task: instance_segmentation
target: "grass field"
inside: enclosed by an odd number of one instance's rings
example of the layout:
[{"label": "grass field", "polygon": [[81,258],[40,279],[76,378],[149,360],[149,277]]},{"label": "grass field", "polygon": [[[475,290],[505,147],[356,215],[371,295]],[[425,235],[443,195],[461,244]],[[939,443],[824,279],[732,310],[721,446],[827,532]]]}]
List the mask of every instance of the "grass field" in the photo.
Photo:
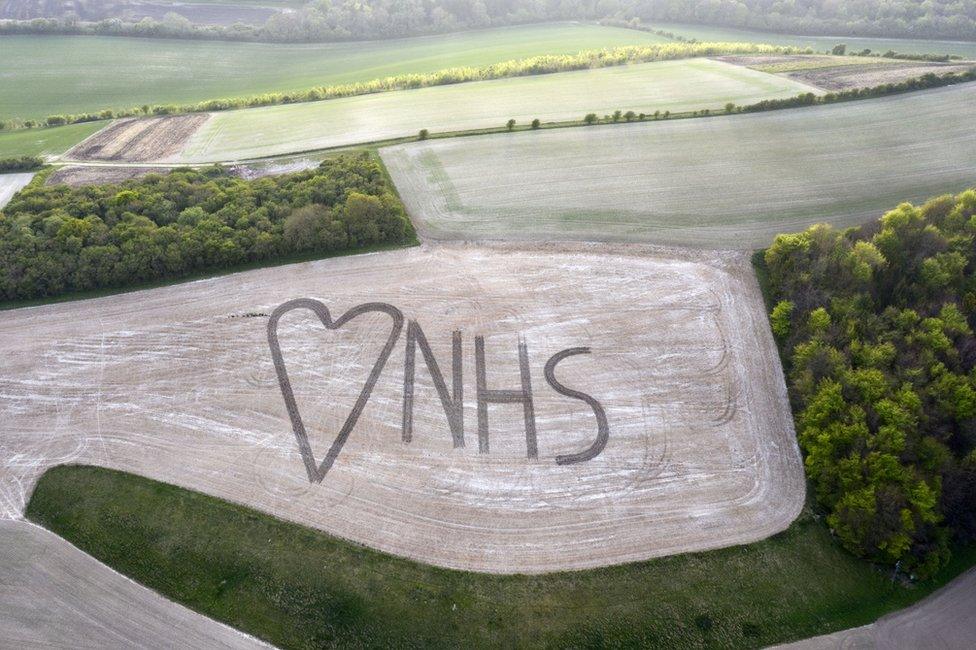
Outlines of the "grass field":
[{"label": "grass field", "polygon": [[16,157],[28,155],[59,155],[105,126],[106,122],[90,122],[58,127],[9,131],[0,131],[0,158]]},{"label": "grass field", "polygon": [[230,160],[310,150],[415,135],[423,127],[434,133],[502,126],[511,117],[523,126],[536,117],[544,121],[580,120],[586,113],[594,112],[601,116],[619,109],[652,114],[655,110],[677,112],[706,108],[721,109],[727,101],[745,105],[766,98],[788,97],[815,89],[795,81],[707,59],[662,62],[452,85],[323,101],[215,113],[205,125],[191,137],[178,161],[195,162]]},{"label": "grass field", "polygon": [[971,186],[976,162],[976,83],[949,88],[811,108],[700,119],[603,126],[413,143],[382,149],[381,154],[420,232],[433,237],[627,240],[719,248],[753,249],[768,244],[777,233],[796,230],[820,221],[850,226],[880,215],[895,200],[915,200]]},{"label": "grass field", "polygon": [[363,81],[397,74],[430,72],[454,66],[477,66],[543,54],[570,54],[586,49],[665,42],[663,37],[638,31],[581,24],[562,23],[503,28],[400,40],[322,44],[276,44],[74,36],[0,36],[0,117],[42,118],[52,113],[76,113],[108,108],[128,108],[144,104],[193,102],[207,99],[303,89],[314,86]]},{"label": "grass field", "polygon": [[757,647],[868,623],[886,612],[908,606],[962,571],[976,559],[972,550],[957,553],[949,567],[932,581],[907,588],[891,582],[888,574],[846,554],[834,544],[823,524],[807,513],[783,533],[756,544],[587,571],[531,576],[496,576],[445,570],[400,559],[195,492],[129,474],[94,467],[76,466],[51,469],[38,483],[26,515],[117,570],[182,604],[286,648],[339,646],[408,647],[704,647]]},{"label": "grass field", "polygon": [[860,51],[866,48],[878,53],[894,50],[899,53],[928,54],[946,54],[957,55],[969,58],[976,58],[976,42],[912,39],[858,37],[838,36],[813,36],[784,34],[752,30],[680,23],[652,22],[651,27],[702,41],[740,41],[802,47],[809,47],[821,53],[839,44],[846,44],[849,51]]}]

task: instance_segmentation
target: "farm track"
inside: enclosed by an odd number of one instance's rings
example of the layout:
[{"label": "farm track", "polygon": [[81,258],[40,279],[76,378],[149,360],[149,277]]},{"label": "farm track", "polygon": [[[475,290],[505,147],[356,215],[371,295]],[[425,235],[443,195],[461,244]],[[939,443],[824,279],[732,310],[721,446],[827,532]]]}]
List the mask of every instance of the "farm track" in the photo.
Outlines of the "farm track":
[{"label": "farm track", "polygon": [[33,173],[9,173],[7,174],[0,174],[0,210],[13,198],[16,193],[30,182],[34,175]]},{"label": "farm track", "polygon": [[173,602],[117,573],[49,531],[25,521],[0,520],[0,621],[0,645],[11,648],[190,648],[265,648],[269,646],[230,627],[216,622]]},{"label": "farm track", "polygon": [[643,241],[667,245],[751,250],[769,244],[777,233],[795,231],[821,221],[849,227],[876,217],[891,206],[892,198],[919,201],[942,192],[956,192],[973,185],[976,162],[976,83],[940,89],[816,107],[696,119],[438,140],[383,148],[380,152],[421,234],[434,239]]},{"label": "farm track", "polygon": [[777,650],[850,650],[858,648],[886,650],[902,648],[959,649],[971,647],[976,635],[976,567],[959,577],[942,589],[909,608],[885,616],[872,624],[777,647]]},{"label": "farm track", "polygon": [[[789,526],[804,502],[804,482],[780,369],[758,289],[746,256],[597,246],[437,246],[274,268],[117,296],[7,312],[0,322],[0,351],[8,361],[0,386],[0,416],[7,422],[0,450],[0,512],[17,519],[36,478],[53,463],[82,462],[122,469],[213,494],[398,555],[437,565],[489,572],[540,572],[601,566],[760,540]],[[309,484],[286,413],[266,340],[268,314],[287,299],[317,296],[338,316],[355,304],[378,300],[393,304],[421,326],[450,383],[451,331],[463,333],[465,447],[457,449],[422,357],[417,361],[413,442],[401,442],[404,348],[399,340],[357,425],[322,484]],[[331,335],[302,311],[287,316],[280,329],[283,353],[316,458],[321,458],[348,411],[390,325],[383,314],[366,315]],[[488,386],[508,389],[519,383],[518,340],[526,342],[538,433],[538,458],[528,458],[522,408],[518,405],[489,405],[489,454],[479,454],[473,352],[475,335],[485,336]],[[556,466],[555,456],[584,450],[597,435],[593,412],[583,403],[561,396],[546,384],[542,367],[551,354],[575,346],[590,346],[593,353],[566,360],[554,371],[560,382],[593,395],[606,409],[611,434],[605,450],[591,461]]]}]

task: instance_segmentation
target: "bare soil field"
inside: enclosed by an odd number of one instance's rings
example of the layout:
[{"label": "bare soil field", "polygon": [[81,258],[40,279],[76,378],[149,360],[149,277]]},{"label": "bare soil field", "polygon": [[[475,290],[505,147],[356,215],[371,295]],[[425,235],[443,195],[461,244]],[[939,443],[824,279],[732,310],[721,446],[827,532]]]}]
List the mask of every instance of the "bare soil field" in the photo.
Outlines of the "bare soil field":
[{"label": "bare soil field", "polygon": [[93,160],[139,162],[162,160],[179,152],[190,138],[209,118],[209,114],[190,114],[176,116],[141,118],[129,118],[117,120],[72,148],[64,156],[64,160]]},{"label": "bare soil field", "polygon": [[921,648],[947,650],[971,648],[976,635],[976,569],[971,569],[945,587],[912,607],[883,617],[873,624],[778,647],[784,650],[832,650]]},{"label": "bare soil field", "polygon": [[732,56],[714,57],[718,60],[768,73],[779,74],[799,82],[827,91],[838,91],[877,86],[888,83],[898,83],[930,73],[938,75],[965,72],[976,65],[973,61],[946,63],[910,61],[904,60],[853,56],[843,57],[819,55],[785,55],[768,57],[758,56]]},{"label": "bare soil field", "polygon": [[67,165],[59,168],[49,175],[45,181],[46,185],[66,184],[75,187],[87,185],[112,184],[139,177],[152,173],[167,173],[171,169],[162,167],[153,167],[93,166]]},{"label": "bare soil field", "polygon": [[11,648],[265,648],[269,646],[232,628],[209,619],[169,600],[115,572],[47,530],[25,521],[0,520],[0,645]]},{"label": "bare soil field", "polygon": [[[228,499],[388,552],[441,566],[500,573],[535,573],[600,566],[760,540],[786,528],[803,506],[805,483],[779,362],[748,256],[573,243],[565,246],[433,246],[279,267],[110,297],[5,312],[0,320],[0,352],[5,360],[0,403],[0,514],[19,518],[36,478],[50,465],[78,461],[126,470]],[[295,298],[310,301],[278,309]]]},{"label": "bare soil field", "polygon": [[669,245],[752,250],[769,244],[778,233],[792,232],[820,222],[850,227],[878,217],[891,206],[891,197],[917,202],[943,192],[958,192],[972,185],[976,159],[976,83],[874,99],[796,109],[696,119],[613,125],[425,141],[383,148],[379,151],[420,233],[428,238],[483,240],[571,240],[642,241]]},{"label": "bare soil field", "polygon": [[14,173],[10,174],[0,174],[0,210],[4,207],[18,191],[28,184],[35,174],[32,173]]}]

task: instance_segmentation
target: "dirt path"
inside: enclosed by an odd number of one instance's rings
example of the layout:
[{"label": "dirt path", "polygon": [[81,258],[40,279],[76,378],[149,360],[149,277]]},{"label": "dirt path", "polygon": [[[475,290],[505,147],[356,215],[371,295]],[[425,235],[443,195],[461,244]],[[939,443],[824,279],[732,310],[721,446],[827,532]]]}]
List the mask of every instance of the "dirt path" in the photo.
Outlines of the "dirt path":
[{"label": "dirt path", "polygon": [[15,648],[266,648],[270,646],[176,604],[120,575],[50,532],[24,521],[0,520],[0,646]]},{"label": "dirt path", "polygon": [[[113,297],[5,312],[0,320],[0,352],[6,360],[0,383],[0,418],[7,424],[0,445],[0,512],[17,518],[39,473],[57,462],[88,462],[135,472],[223,497],[393,553],[438,565],[494,572],[538,572],[599,566],[759,540],[786,528],[804,503],[804,481],[780,368],[748,257],[586,245],[517,247],[442,245],[274,268]],[[267,338],[269,314],[289,299],[315,297],[331,308],[333,319],[362,302],[387,302],[420,325],[446,381],[445,399],[452,402],[452,331],[461,330],[463,447],[458,446],[420,348],[416,356],[412,440],[403,440],[406,323],[345,446],[320,484],[310,483],[282,395]],[[287,372],[316,462],[323,460],[391,330],[391,317],[371,312],[330,333],[305,309],[283,316],[278,334]],[[596,409],[555,389],[546,376],[593,397],[605,412],[609,431],[605,447],[592,460],[562,465],[558,459],[592,450],[600,436]],[[481,431],[476,384],[476,335],[485,339],[485,426]],[[559,351],[583,346],[591,351],[565,358],[548,374],[545,363]],[[525,344],[526,370],[520,369],[519,343]],[[531,408],[516,398],[531,393]]]},{"label": "dirt path", "polygon": [[976,569],[971,569],[939,591],[913,606],[901,611],[883,617],[873,624],[778,647],[784,650],[866,649],[870,648],[887,649],[925,648],[929,650],[960,650],[973,647],[973,643],[976,638]]}]

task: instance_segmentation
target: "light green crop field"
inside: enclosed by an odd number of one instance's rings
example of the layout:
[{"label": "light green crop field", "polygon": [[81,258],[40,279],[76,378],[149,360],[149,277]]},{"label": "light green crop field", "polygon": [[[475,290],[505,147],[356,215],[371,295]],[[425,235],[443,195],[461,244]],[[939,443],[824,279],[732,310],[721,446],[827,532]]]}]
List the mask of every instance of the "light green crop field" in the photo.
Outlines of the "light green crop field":
[{"label": "light green crop field", "polygon": [[384,148],[380,152],[420,232],[433,237],[639,241],[727,249],[753,249],[769,244],[777,233],[796,231],[818,221],[851,226],[877,217],[895,201],[917,200],[973,185],[976,169],[976,83],[883,98],[789,110],[698,119],[600,126],[430,141]]},{"label": "light green crop field", "polygon": [[105,126],[106,122],[89,122],[58,127],[31,129],[26,129],[11,131],[0,131],[0,158],[41,155],[60,155],[79,142]]},{"label": "light green crop field", "polygon": [[651,63],[442,86],[314,102],[215,113],[190,140],[179,159],[184,162],[204,162],[239,159],[311,150],[414,135],[423,127],[434,133],[502,126],[511,117],[524,126],[536,117],[544,121],[581,120],[586,113],[594,112],[601,116],[618,109],[646,113],[721,108],[728,102],[747,104],[767,98],[790,97],[802,92],[820,92],[813,88],[789,79],[707,59],[696,59]]},{"label": "light green crop field", "polygon": [[663,37],[633,30],[569,23],[560,23],[492,29],[401,40],[320,44],[280,44],[74,36],[0,36],[0,117],[42,118],[52,114],[128,108],[145,104],[197,102],[208,99],[304,89],[315,86],[357,82],[406,73],[425,73],[456,66],[482,66],[508,60],[546,54],[569,54],[588,49],[667,42]]},{"label": "light green crop field", "polygon": [[830,49],[839,44],[846,44],[848,51],[859,51],[869,49],[880,54],[890,50],[900,53],[913,54],[944,54],[957,55],[969,58],[976,58],[976,42],[936,40],[836,36],[815,36],[784,34],[753,30],[678,23],[652,22],[651,27],[702,41],[739,41],[801,47],[808,47],[820,52]]}]

